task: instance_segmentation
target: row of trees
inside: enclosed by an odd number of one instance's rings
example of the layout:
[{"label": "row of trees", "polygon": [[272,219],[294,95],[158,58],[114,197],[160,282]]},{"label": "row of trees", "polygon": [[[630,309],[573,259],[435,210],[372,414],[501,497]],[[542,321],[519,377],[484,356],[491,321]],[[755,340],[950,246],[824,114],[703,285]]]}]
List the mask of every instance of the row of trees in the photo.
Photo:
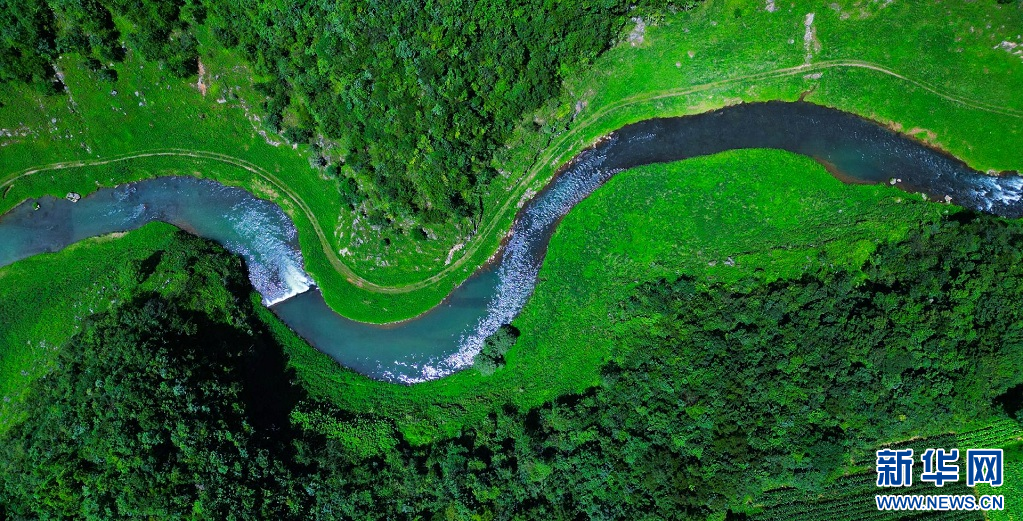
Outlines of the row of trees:
[{"label": "row of trees", "polygon": [[[727,286],[686,277],[645,283],[615,313],[621,344],[603,369],[600,386],[523,411],[496,403],[487,420],[465,426],[460,435],[424,446],[410,447],[387,418],[314,401],[292,381],[280,350],[256,316],[235,260],[219,250],[205,253],[209,276],[170,296],[143,292],[117,310],[95,317],[63,351],[54,373],[35,383],[28,420],[0,437],[0,501],[9,516],[108,519],[139,517],[355,519],[396,518],[566,519],[701,518],[759,496],[767,480],[816,491],[840,474],[851,456],[884,441],[948,429],[1003,414],[1018,414],[1023,354],[1023,223],[961,214],[938,225],[919,228],[902,242],[880,246],[861,271],[829,271],[765,285],[756,281]],[[140,281],[191,262],[202,251],[188,238],[186,255],[171,248],[152,266],[140,268]],[[518,332],[509,326],[489,341],[478,370],[494,371]],[[195,296],[225,282],[237,298],[224,300],[223,310],[202,311]]]}]

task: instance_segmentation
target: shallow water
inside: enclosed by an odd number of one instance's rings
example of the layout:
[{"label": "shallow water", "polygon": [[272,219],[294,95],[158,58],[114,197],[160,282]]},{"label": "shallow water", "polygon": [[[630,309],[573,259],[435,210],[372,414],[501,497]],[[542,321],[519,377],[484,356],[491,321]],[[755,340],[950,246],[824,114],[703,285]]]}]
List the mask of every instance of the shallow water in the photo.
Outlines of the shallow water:
[{"label": "shallow water", "polygon": [[87,237],[137,228],[152,220],[161,220],[218,242],[246,259],[253,284],[273,311],[297,333],[338,362],[375,379],[411,383],[442,377],[469,365],[485,338],[518,315],[531,294],[551,236],[561,217],[615,174],[632,167],[745,148],[772,148],[786,150],[814,158],[845,182],[873,183],[895,181],[900,188],[975,209],[1015,218],[1023,216],[1023,180],[1018,175],[993,177],[971,170],[964,163],[862,118],[811,104],[774,102],[735,106],[695,116],[649,120],[621,128],[592,149],[581,152],[549,185],[522,208],[496,263],[483,267],[432,310],[415,319],[386,327],[353,322],[332,312],[303,270],[294,226],[279,208],[242,190],[199,179],[172,177],[139,182],[112,189],[103,189],[77,203],[49,198],[38,199],[41,209],[32,210],[32,199],[0,218],[0,266],[44,251],[55,251]]}]

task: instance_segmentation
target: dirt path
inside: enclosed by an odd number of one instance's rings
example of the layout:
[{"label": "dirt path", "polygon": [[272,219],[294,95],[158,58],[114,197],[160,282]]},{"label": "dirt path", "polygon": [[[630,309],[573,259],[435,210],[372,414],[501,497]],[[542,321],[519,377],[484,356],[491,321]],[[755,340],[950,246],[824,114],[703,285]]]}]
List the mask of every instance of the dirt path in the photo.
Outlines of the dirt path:
[{"label": "dirt path", "polygon": [[[541,172],[561,158],[555,152],[579,137],[580,133],[615,111],[636,104],[655,100],[684,96],[747,81],[779,78],[838,68],[863,69],[878,72],[901,80],[950,101],[978,110],[1023,119],[1023,111],[948,94],[925,82],[907,77],[878,64],[859,60],[830,60],[734,77],[698,85],[645,93],[627,97],[605,106],[580,120],[545,151],[528,171],[517,181],[505,202],[475,236],[488,238],[508,214],[516,210],[519,199]],[[462,248],[457,259],[433,275],[418,282],[399,286],[387,286],[374,283],[357,274],[341,260],[313,212],[297,193],[275,175],[248,161],[225,154],[215,152],[181,149],[155,149],[119,155],[104,159],[61,162],[33,167],[9,174],[0,179],[0,193],[17,180],[37,173],[61,169],[95,166],[148,157],[172,156],[211,160],[241,168],[265,180],[299,208],[311,224],[320,242],[322,251],[332,266],[352,284],[368,291],[387,294],[402,294],[429,287],[440,282],[471,259],[485,241],[476,240]]]}]

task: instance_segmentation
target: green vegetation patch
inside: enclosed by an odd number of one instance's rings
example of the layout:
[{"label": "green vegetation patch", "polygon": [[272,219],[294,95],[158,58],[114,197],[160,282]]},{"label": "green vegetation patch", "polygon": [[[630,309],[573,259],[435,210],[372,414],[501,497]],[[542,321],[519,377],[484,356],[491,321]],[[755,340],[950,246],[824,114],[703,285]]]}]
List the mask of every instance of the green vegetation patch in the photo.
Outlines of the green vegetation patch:
[{"label": "green vegetation patch", "polygon": [[0,300],[0,383],[0,431],[24,417],[18,406],[25,398],[31,381],[49,372],[55,350],[78,332],[85,317],[101,312],[136,289],[138,282],[137,269],[157,251],[166,247],[172,229],[169,225],[155,224],[121,237],[107,236],[82,242],[55,254],[40,255],[0,269],[0,284],[4,289],[4,298]]},{"label": "green vegetation patch", "polygon": [[[1019,403],[1022,311],[1015,305],[1023,291],[1023,222],[958,212],[927,223],[915,223],[901,239],[881,243],[858,268],[821,263],[813,272],[768,283],[749,277],[730,283],[682,274],[641,283],[617,304],[604,327],[618,333],[616,350],[589,388],[516,408],[492,399],[487,413],[445,435],[404,425],[396,410],[373,411],[325,402],[292,381],[309,381],[305,368],[292,373],[286,363],[299,361],[292,345],[279,348],[245,279],[239,261],[209,242],[178,235],[152,269],[140,269],[141,284],[132,299],[86,319],[81,331],[62,346],[49,377],[33,381],[25,420],[0,435],[0,514],[16,517],[59,515],[87,519],[166,515],[187,510],[194,519],[354,517],[384,520],[409,513],[454,517],[550,519],[587,517],[703,519],[729,511],[768,516],[831,515],[837,509],[870,514],[874,475],[862,468],[875,446],[1001,446],[1015,459],[1021,425],[1005,415]],[[511,348],[505,367],[490,367],[496,380],[519,364]],[[219,295],[231,296],[212,309],[192,309],[192,303],[213,300]],[[199,254],[210,264],[189,275],[186,268]],[[961,482],[944,487],[947,492],[971,493]],[[177,287],[165,296],[152,287]]]},{"label": "green vegetation patch", "polygon": [[[616,304],[630,296],[634,287],[646,281],[683,274],[731,284],[789,279],[824,269],[847,269],[856,272],[878,244],[898,240],[921,223],[934,223],[954,207],[924,202],[888,186],[845,186],[810,159],[779,151],[738,151],[669,164],[648,166],[619,174],[566,216],[552,240],[535,294],[514,324],[522,332],[515,346],[502,357],[506,365],[487,377],[474,369],[407,388],[375,382],[336,368],[336,362],[306,346],[282,325],[275,328],[291,353],[293,364],[314,395],[354,410],[391,415],[414,444],[458,433],[463,426],[478,421],[501,403],[527,408],[567,393],[579,392],[599,381],[598,367],[628,345],[607,322],[618,314]],[[266,311],[267,320],[277,321]]]},{"label": "green vegetation patch", "polygon": [[220,249],[163,223],[154,223],[122,236],[117,234],[84,241],[57,253],[36,256],[0,269],[0,280],[7,294],[0,302],[0,364],[0,431],[24,419],[28,413],[22,405],[29,396],[30,384],[54,369],[53,360],[57,350],[81,329],[87,317],[130,302],[140,293],[149,292],[176,300],[182,309],[205,313],[212,319],[230,323],[235,297],[224,286],[229,281],[250,291],[240,259],[231,258],[231,263],[225,264],[213,256]]},{"label": "green vegetation patch", "polygon": [[[0,516],[99,519],[186,517],[190,519],[295,518],[300,481],[290,478],[295,461],[282,462],[292,435],[288,414],[298,393],[290,385],[281,351],[253,317],[251,302],[237,297],[249,292],[239,260],[212,243],[184,237],[170,246],[160,263],[197,262],[195,273],[189,274],[185,266],[169,266],[173,271],[143,269],[143,277],[159,288],[177,286],[163,294],[141,286],[128,301],[86,319],[82,330],[60,348],[51,372],[31,385],[31,395],[24,403],[27,420],[0,434]],[[212,315],[194,302],[214,302],[219,293],[232,296],[229,302],[219,302]]]}]

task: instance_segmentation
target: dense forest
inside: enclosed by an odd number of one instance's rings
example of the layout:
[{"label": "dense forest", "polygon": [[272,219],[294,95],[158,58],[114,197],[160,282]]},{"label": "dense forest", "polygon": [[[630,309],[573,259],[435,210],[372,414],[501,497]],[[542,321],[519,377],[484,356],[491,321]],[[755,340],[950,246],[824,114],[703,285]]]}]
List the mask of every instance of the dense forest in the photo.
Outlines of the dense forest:
[{"label": "dense forest", "polygon": [[[75,53],[85,57],[92,68],[105,72],[104,78],[116,80],[116,64],[122,61],[129,49],[147,59],[160,62],[176,75],[183,77],[197,71],[197,45],[193,28],[205,19],[205,8],[195,2],[127,0],[89,0],[75,1],[53,0],[1,0],[0,5],[0,83],[11,82],[29,83],[45,93],[58,93],[63,89],[56,63],[57,58],[67,53]],[[122,19],[130,29],[123,34],[115,19]]]},{"label": "dense forest", "polygon": [[[294,519],[378,518],[585,519],[701,518],[758,496],[768,479],[813,492],[840,475],[850,456],[882,442],[1019,412],[1023,356],[1023,223],[964,213],[919,228],[901,242],[883,245],[855,272],[833,269],[765,285],[754,280],[730,286],[684,276],[644,283],[619,308],[611,325],[622,338],[597,387],[525,411],[495,403],[489,418],[446,440],[411,447],[387,418],[356,413],[311,400],[289,371],[281,350],[258,318],[238,261],[213,244],[182,234],[176,244],[136,267],[140,289],[134,298],[106,313],[97,315],[62,349],[52,373],[34,384],[29,419],[0,438],[0,513],[9,517],[104,519],[183,516],[199,519],[269,518]],[[508,326],[490,341],[478,369],[486,374],[501,370],[503,355],[519,333]],[[203,269],[176,278],[171,293],[149,290],[198,261]],[[352,425],[373,425],[374,437],[352,438]],[[209,291],[224,295],[216,309],[205,305]]]},{"label": "dense forest", "polygon": [[[623,0],[554,2],[545,0],[494,1],[281,3],[268,1],[150,0],[0,0],[0,82],[27,82],[48,93],[62,91],[55,64],[59,55],[79,53],[100,76],[115,81],[117,65],[129,51],[160,63],[179,77],[197,73],[196,27],[205,26],[215,36],[213,44],[240,51],[261,81],[256,86],[265,96],[263,122],[294,142],[319,142],[320,135],[340,145],[327,170],[340,179],[338,197],[350,208],[360,207],[374,223],[442,222],[479,214],[483,190],[496,173],[492,159],[525,117],[559,95],[565,73],[588,62],[616,41],[631,15],[657,8],[690,8],[695,1]],[[545,122],[536,120],[532,125],[539,131]]]}]

